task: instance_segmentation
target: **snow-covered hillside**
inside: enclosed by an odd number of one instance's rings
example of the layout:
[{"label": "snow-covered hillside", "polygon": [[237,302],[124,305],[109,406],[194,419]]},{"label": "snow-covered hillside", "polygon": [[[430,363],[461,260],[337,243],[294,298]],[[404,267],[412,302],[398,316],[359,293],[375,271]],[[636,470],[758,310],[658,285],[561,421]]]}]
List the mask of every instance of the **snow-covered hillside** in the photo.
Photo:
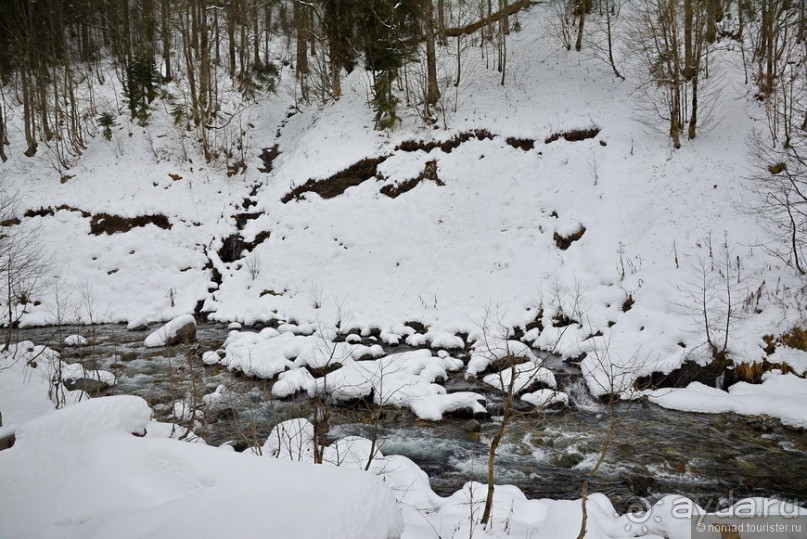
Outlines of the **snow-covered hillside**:
[{"label": "snow-covered hillside", "polygon": [[[431,331],[479,335],[491,324],[524,329],[523,341],[573,358],[587,351],[591,390],[602,393],[604,364],[615,363],[635,376],[674,369],[686,358],[707,359],[700,301],[705,284],[713,324],[725,326],[725,284],[731,287],[732,314],[727,353],[736,363],[764,358],[762,335],[779,335],[799,321],[803,281],[764,247],[770,240],[748,207],[753,195],[744,181],[752,166],[745,143],[764,115],[743,77],[736,51],[717,50],[709,67],[722,90],[712,114],[712,127],[678,150],[647,126],[655,121],[641,106],[630,56],[619,57],[628,80],[615,79],[609,66],[590,52],[565,52],[552,38],[550,7],[536,4],[520,18],[521,29],[508,38],[509,70],[504,86],[476,48],[465,50],[463,80],[456,90],[449,84],[454,62],[450,48],[442,49],[441,76],[445,85],[440,121],[430,128],[412,111],[392,133],[372,130],[367,73],[356,69],[345,81],[341,100],[289,109],[294,80],[287,72],[277,94],[240,112],[248,148],[247,169],[229,177],[223,163],[206,164],[158,99],[149,126],[117,125],[109,142],[98,135],[74,169],[57,172],[46,150],[32,158],[23,157],[20,137],[12,137],[11,160],[0,168],[5,188],[17,190],[28,216],[20,226],[38,229],[60,286],[44,288],[27,308],[22,325],[72,320],[141,323],[164,320],[200,309],[212,319],[252,323],[278,320],[406,336],[414,332],[406,322],[419,322]],[[269,173],[260,151],[277,146]],[[559,136],[572,131],[583,132],[575,142]],[[116,216],[141,220],[115,222]]]}]

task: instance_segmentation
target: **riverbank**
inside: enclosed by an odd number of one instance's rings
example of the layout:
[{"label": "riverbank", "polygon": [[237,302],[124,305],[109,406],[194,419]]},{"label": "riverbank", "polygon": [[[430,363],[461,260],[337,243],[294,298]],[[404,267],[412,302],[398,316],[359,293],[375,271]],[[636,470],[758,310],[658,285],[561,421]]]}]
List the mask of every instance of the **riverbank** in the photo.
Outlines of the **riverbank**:
[{"label": "riverbank", "polygon": [[[596,480],[596,490],[606,494],[622,512],[641,497],[654,501],[669,493],[684,495],[700,504],[729,497],[762,496],[795,499],[804,495],[798,470],[807,465],[807,432],[788,429],[772,418],[674,412],[646,402],[625,402],[617,405],[617,437]],[[203,361],[204,351],[225,350],[223,345],[233,331],[223,324],[197,324],[197,342],[156,349],[143,346],[151,330],[131,331],[117,324],[78,329],[88,342],[83,347],[60,345],[76,327],[21,329],[18,337],[59,348],[66,363],[111,372],[117,383],[98,394],[137,395],[146,399],[160,421],[178,423],[179,436],[189,427],[210,445],[227,445],[248,453],[261,446],[277,423],[297,417],[312,417],[316,408],[307,395],[280,399],[272,392],[277,380],[250,377]],[[429,474],[432,489],[444,497],[458,490],[469,480],[485,481],[488,445],[501,418],[501,394],[478,378],[467,376],[464,370],[455,371],[440,384],[450,393],[471,391],[480,395],[488,413],[469,422],[471,411],[445,417],[442,421],[419,421],[411,411],[387,403],[383,415],[376,415],[372,400],[331,405],[328,439],[332,441],[346,436],[377,437],[382,454],[407,456]],[[516,422],[509,428],[496,465],[497,479],[516,486],[529,497],[571,499],[579,495],[580,480],[598,457],[607,429],[607,407],[590,394],[576,366],[550,357],[542,363],[558,379],[558,390],[570,396],[569,408],[536,409],[522,402]],[[28,419],[53,406],[40,386],[22,383],[22,376],[15,383],[3,378],[6,391],[1,401],[7,426]],[[28,415],[17,415],[7,406],[17,400],[10,388],[19,386],[35,393],[41,403]],[[384,347],[384,354],[414,353],[414,348]],[[469,356],[455,350],[461,365],[467,364]],[[29,369],[28,379],[36,379],[37,370]]]}]

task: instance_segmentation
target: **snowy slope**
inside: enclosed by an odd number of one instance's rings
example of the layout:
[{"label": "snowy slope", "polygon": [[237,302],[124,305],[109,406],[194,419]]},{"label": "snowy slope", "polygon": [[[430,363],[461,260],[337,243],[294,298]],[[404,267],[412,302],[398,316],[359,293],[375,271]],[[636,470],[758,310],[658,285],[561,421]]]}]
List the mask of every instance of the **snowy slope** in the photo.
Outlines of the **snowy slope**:
[{"label": "snowy slope", "polygon": [[276,460],[252,458],[200,444],[189,444],[163,438],[141,437],[149,423],[151,411],[140,397],[120,396],[95,399],[48,414],[19,427],[15,446],[0,453],[0,478],[7,487],[0,496],[0,517],[3,537],[98,537],[211,538],[232,535],[252,537],[340,538],[347,537],[389,539],[400,536],[403,526],[393,496],[374,475],[361,471]]},{"label": "snowy slope", "polygon": [[[463,79],[457,91],[451,86],[453,51],[442,49],[441,75],[447,87],[438,128],[425,127],[415,112],[405,112],[403,124],[392,133],[373,131],[366,74],[356,69],[344,82],[344,95],[338,102],[308,106],[287,118],[290,76],[275,97],[243,110],[249,150],[246,173],[227,178],[223,164],[205,165],[158,105],[150,128],[119,125],[112,141],[94,140],[67,182],[61,185],[44,152],[31,161],[12,151],[14,158],[0,169],[3,181],[20,191],[25,209],[65,205],[94,214],[101,212],[126,216],[165,214],[172,225],[168,231],[149,224],[121,234],[88,235],[88,218],[69,210],[25,220],[22,226],[38,227],[63,285],[59,288],[79,306],[62,317],[136,323],[169,319],[202,305],[212,319],[249,323],[281,318],[324,328],[378,328],[387,334],[406,335],[405,321],[420,321],[435,332],[479,334],[488,322],[524,327],[541,314],[544,330],[527,332],[526,342],[573,357],[588,351],[589,386],[597,394],[613,383],[602,376],[611,362],[631,375],[617,385],[624,386],[636,375],[675,369],[685,357],[704,360],[704,336],[694,297],[705,264],[710,278],[718,278],[727,258],[738,304],[760,289],[758,304],[738,310],[729,341],[730,358],[753,362],[763,358],[761,335],[782,333],[802,316],[792,292],[801,286],[792,271],[761,247],[769,238],[744,206],[751,195],[743,181],[751,166],[744,143],[763,115],[731,52],[717,52],[709,68],[720,75],[723,96],[714,112],[714,126],[676,152],[663,134],[651,132],[639,104],[630,58],[623,58],[628,81],[615,80],[609,67],[589,51],[570,53],[560,50],[550,37],[548,6],[533,6],[509,40],[509,73],[504,87],[474,47],[465,51]],[[329,177],[362,159],[383,157],[374,177],[328,200],[310,192],[283,203],[294,187]],[[240,232],[244,241],[262,240],[247,257],[227,264],[215,254],[237,229],[235,215],[249,212]],[[396,149],[403,141],[442,141],[482,128],[491,136],[473,137],[450,151]],[[426,180],[394,199],[380,189],[417,177],[434,160],[439,181]],[[23,321],[26,325],[53,321],[54,291],[47,290]],[[595,137],[577,142],[544,140],[565,130],[599,128]],[[277,144],[280,152],[271,173],[260,173],[259,150]],[[562,251],[553,238],[581,229],[586,233]],[[515,148],[506,141],[510,137],[535,139],[533,149]],[[559,313],[576,323],[556,329],[552,321]],[[80,296],[92,296],[93,314]]]}]

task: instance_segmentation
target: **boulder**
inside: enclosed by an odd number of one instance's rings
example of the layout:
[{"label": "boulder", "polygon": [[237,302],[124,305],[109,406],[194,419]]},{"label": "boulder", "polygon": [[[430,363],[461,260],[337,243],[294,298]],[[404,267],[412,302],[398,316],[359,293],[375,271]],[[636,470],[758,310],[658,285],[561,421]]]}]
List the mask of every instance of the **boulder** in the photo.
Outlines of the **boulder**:
[{"label": "boulder", "polygon": [[145,339],[144,344],[147,347],[153,347],[170,346],[182,343],[186,343],[194,341],[196,337],[196,322],[193,316],[189,314],[175,318],[157,330],[153,332]]},{"label": "boulder", "polygon": [[86,338],[77,334],[67,336],[64,341],[65,346],[76,347],[83,346],[87,345],[88,342]]}]

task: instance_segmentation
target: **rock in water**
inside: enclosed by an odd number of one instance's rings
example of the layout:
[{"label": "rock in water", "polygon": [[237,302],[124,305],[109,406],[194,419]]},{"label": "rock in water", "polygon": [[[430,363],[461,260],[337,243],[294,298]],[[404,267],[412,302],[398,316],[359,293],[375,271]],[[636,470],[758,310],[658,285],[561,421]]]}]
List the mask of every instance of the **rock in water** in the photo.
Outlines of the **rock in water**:
[{"label": "rock in water", "polygon": [[481,423],[475,419],[471,419],[462,424],[462,429],[467,433],[477,433],[481,432]]},{"label": "rock in water", "polygon": [[87,345],[88,342],[86,338],[77,334],[67,336],[64,341],[64,343],[67,346],[75,347]]},{"label": "rock in water", "polygon": [[183,315],[174,319],[149,335],[144,342],[145,347],[154,347],[169,346],[194,341],[196,337],[196,323],[193,315]]}]

